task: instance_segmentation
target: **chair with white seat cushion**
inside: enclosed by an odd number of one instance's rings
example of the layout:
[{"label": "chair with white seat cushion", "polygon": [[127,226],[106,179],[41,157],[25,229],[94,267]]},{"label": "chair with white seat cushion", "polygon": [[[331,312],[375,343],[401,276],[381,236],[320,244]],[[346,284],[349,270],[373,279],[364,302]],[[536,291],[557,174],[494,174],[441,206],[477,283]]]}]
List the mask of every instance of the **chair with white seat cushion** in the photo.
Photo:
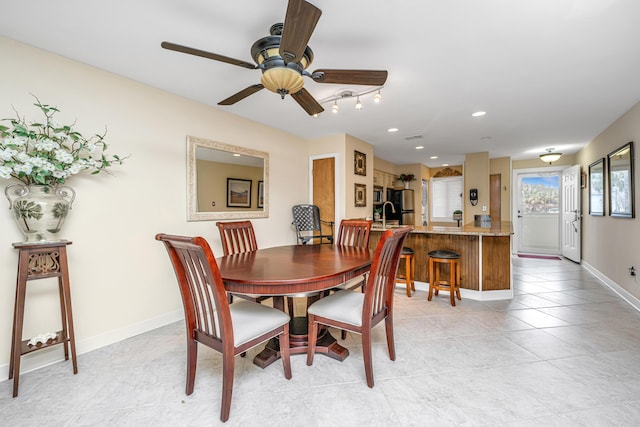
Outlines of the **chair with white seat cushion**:
[{"label": "chair with white seat cushion", "polygon": [[[372,224],[372,220],[349,219],[343,219],[340,223],[337,240],[334,242],[336,246],[341,246],[354,247],[368,249],[369,245],[370,230]],[[368,273],[365,273],[350,279],[343,283],[333,288],[332,291],[337,291],[345,289],[351,289],[360,288],[364,293],[364,288],[367,278]],[[342,329],[341,334],[342,339],[346,339],[346,331]]]},{"label": "chair with white seat cushion", "polygon": [[222,353],[223,361],[223,372],[221,410],[220,419],[224,422],[229,419],[234,373],[234,357],[274,337],[280,337],[280,350],[286,379],[291,379],[289,341],[289,316],[282,311],[250,301],[242,301],[229,305],[219,269],[210,247],[203,237],[188,237],[157,234],[156,239],[164,243],[172,263],[180,289],[184,308],[187,340],[187,367],[186,394],[191,395],[194,390],[198,342]]},{"label": "chair with white seat cushion", "polygon": [[361,334],[362,338],[363,354],[367,384],[370,388],[374,386],[371,350],[371,328],[384,319],[389,356],[391,360],[395,360],[395,351],[393,333],[393,299],[396,275],[399,259],[403,244],[412,226],[385,231],[377,245],[366,285],[364,294],[350,290],[342,290],[323,298],[311,305],[308,309],[308,333],[309,339],[307,361],[307,365],[312,366],[317,338],[318,323]]}]

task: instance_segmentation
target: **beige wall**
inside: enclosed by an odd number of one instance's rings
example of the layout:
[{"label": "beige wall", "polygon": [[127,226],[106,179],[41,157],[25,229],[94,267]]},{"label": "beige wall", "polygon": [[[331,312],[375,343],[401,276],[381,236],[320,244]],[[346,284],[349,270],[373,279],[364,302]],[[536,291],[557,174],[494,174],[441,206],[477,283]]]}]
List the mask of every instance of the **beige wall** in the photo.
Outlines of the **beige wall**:
[{"label": "beige wall", "polygon": [[[371,144],[350,135],[346,135],[345,144],[345,187],[345,218],[361,218],[372,217],[373,213],[373,205],[372,196],[373,190],[374,148]],[[366,176],[360,175],[355,175],[354,170],[355,153],[356,150],[366,155]],[[366,184],[366,207],[355,207],[355,184]]]},{"label": "beige wall", "polygon": [[392,163],[382,159],[376,157],[374,160],[375,168],[375,169],[390,173],[395,175],[399,175],[399,172],[396,171],[400,168],[398,166]]},{"label": "beige wall", "polygon": [[[159,232],[204,236],[211,244],[215,254],[222,254],[218,232],[213,221],[186,222],[186,136],[190,135],[269,152],[271,196],[270,218],[253,220],[258,243],[264,247],[295,243],[295,234],[291,226],[290,206],[308,200],[308,143],[300,138],[239,117],[37,49],[0,37],[3,64],[0,68],[0,117],[13,117],[12,105],[27,118],[39,119],[30,93],[36,94],[42,102],[57,105],[62,111],[58,116],[61,122],[75,122],[79,131],[88,135],[108,128],[106,140],[112,153],[131,156],[124,165],[112,168],[113,175],[77,176],[67,182],[78,194],[63,231],[63,236],[74,243],[69,248],[71,289],[78,351],[84,352],[183,317],[180,298],[166,251],[153,237]],[[18,252],[10,245],[23,239],[6,204],[0,212],[0,375],[7,375]],[[24,337],[60,329],[56,288],[43,280],[29,284]],[[23,357],[23,370],[51,360],[60,360],[62,352],[59,347]]]},{"label": "beige wall", "polygon": [[521,160],[512,160],[512,168],[515,169],[543,168],[546,167],[569,166],[573,166],[577,164],[577,159],[576,155],[563,155],[560,159],[554,162],[550,165],[547,163],[543,162],[537,157],[529,159]]},{"label": "beige wall", "polygon": [[[640,298],[640,283],[637,277],[631,277],[628,273],[628,268],[634,266],[637,270],[640,266],[640,221],[638,207],[640,201],[638,189],[640,184],[638,171],[640,167],[637,160],[640,141],[640,103],[638,103],[605,130],[588,145],[578,153],[577,159],[584,171],[588,173],[588,165],[618,148],[630,141],[634,141],[634,168],[636,218],[631,219],[606,216],[589,216],[588,200],[589,188],[583,189],[582,208],[583,213],[582,256],[583,260],[636,298]],[[607,200],[605,210],[609,212]]]},{"label": "beige wall", "polygon": [[[474,221],[475,215],[489,215],[489,177],[490,165],[488,152],[482,152],[478,153],[470,153],[465,156],[464,171],[464,188],[463,199],[464,223],[469,223]],[[469,197],[469,191],[472,187],[478,190],[478,202],[476,206],[472,206]],[[486,211],[482,211],[483,206],[486,206]]]}]

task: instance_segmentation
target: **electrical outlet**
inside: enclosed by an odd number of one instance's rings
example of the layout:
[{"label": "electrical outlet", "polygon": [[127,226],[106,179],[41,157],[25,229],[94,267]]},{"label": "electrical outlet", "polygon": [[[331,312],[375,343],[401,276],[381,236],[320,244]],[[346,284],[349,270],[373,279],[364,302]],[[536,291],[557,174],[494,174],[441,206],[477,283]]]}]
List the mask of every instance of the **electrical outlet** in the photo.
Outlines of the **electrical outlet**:
[{"label": "electrical outlet", "polygon": [[485,212],[487,211],[487,206],[485,205],[482,206],[482,211]]},{"label": "electrical outlet", "polygon": [[636,275],[636,268],[635,270],[634,266],[632,266],[627,270],[629,271],[629,275],[633,277],[637,276]]}]

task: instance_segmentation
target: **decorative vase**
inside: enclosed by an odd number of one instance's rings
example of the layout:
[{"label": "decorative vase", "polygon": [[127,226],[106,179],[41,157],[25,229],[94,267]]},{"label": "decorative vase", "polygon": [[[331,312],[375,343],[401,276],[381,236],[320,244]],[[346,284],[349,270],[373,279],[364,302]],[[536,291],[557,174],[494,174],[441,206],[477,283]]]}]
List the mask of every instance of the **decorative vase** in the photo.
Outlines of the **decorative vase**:
[{"label": "decorative vase", "polygon": [[409,186],[410,182],[408,181],[403,181],[404,185],[404,189],[409,189]]},{"label": "decorative vase", "polygon": [[10,203],[10,207],[13,211],[17,223],[25,237],[25,242],[33,243],[58,241],[62,240],[58,235],[62,227],[75,198],[75,193],[72,188],[64,186],[53,187],[45,185],[33,185],[16,184],[5,187],[5,194]]}]

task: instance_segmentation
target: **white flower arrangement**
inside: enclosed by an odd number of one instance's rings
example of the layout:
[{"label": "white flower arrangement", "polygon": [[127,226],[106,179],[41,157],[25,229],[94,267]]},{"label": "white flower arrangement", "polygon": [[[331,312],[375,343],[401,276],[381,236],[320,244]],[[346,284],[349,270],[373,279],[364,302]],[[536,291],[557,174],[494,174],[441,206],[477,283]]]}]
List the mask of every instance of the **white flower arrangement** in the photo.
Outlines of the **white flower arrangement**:
[{"label": "white flower arrangement", "polygon": [[[108,148],[104,140],[106,132],[87,138],[73,129],[73,125],[63,125],[53,118],[54,114],[60,110],[55,107],[41,103],[35,95],[36,105],[47,119],[42,123],[36,122],[29,123],[16,112],[17,118],[0,120],[0,178],[8,179],[15,178],[27,185],[37,184],[53,186],[65,183],[66,179],[84,170],[90,170],[92,174],[96,174],[115,164],[122,164],[126,158],[115,155],[108,157],[103,153]],[[12,126],[4,126],[2,122],[9,122]]]}]

